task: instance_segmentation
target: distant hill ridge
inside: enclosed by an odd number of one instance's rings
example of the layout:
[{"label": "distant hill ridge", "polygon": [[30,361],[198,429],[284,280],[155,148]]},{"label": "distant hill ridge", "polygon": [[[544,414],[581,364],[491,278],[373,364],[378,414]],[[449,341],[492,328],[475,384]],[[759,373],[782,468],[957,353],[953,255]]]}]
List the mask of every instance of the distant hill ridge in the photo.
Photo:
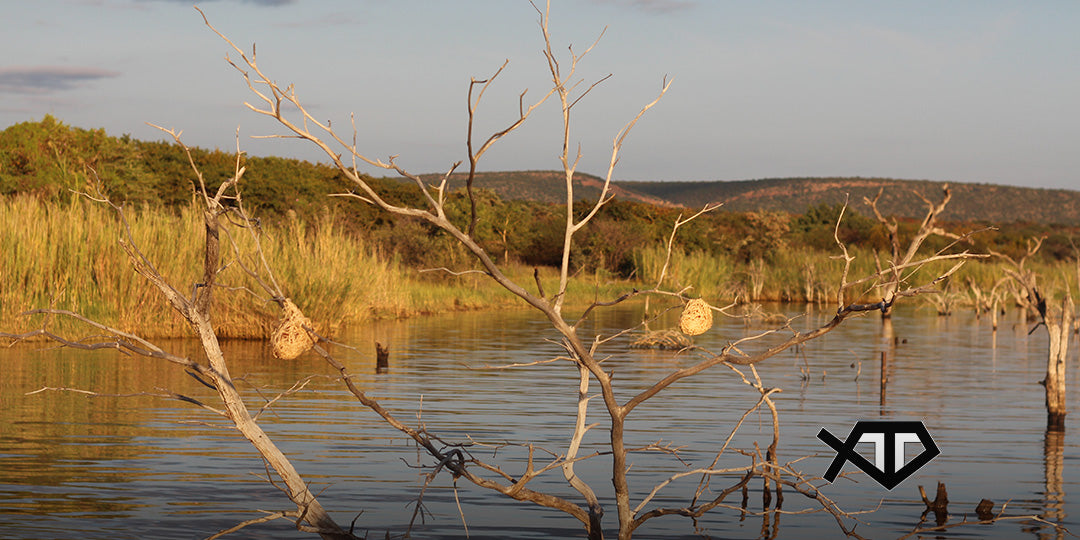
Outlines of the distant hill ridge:
[{"label": "distant hill ridge", "polygon": [[[474,187],[489,189],[497,193],[503,199],[536,201],[551,203],[565,203],[565,174],[561,171],[503,171],[499,172],[477,172],[474,179]],[[603,187],[603,178],[585,173],[574,173],[575,200],[597,200]],[[610,189],[617,198],[662,206],[680,206],[661,197],[655,196],[626,187],[626,183],[612,183]],[[465,188],[468,173],[456,173],[450,176],[449,185],[450,190]],[[440,181],[443,175],[431,174],[420,175],[426,182],[433,183]]]},{"label": "distant hill ridge", "polygon": [[[169,141],[139,141],[128,136],[112,137],[101,129],[89,130],[67,126],[48,114],[42,120],[19,123],[0,130],[0,195],[26,192],[54,196],[85,187],[87,169],[95,171],[95,176],[116,200],[141,201],[172,206],[191,201],[192,173],[185,154]],[[942,181],[853,178],[793,178],[729,181],[661,181],[643,182],[621,181],[613,183],[612,192],[621,199],[663,206],[700,207],[709,202],[722,202],[726,211],[774,210],[802,214],[810,206],[842,204],[848,194],[852,211],[869,213],[863,198],[872,198],[884,187],[879,207],[885,215],[918,218],[925,214],[925,204],[913,191],[939,202]],[[983,184],[953,183],[953,199],[942,216],[943,220],[1080,225],[1080,191]],[[327,205],[326,194],[340,192],[352,187],[339,171],[327,165],[277,157],[245,157],[247,198],[271,213],[282,214],[290,208],[313,213]],[[492,190],[502,198],[557,203],[565,202],[565,177],[562,171],[508,171],[478,173],[474,186]],[[236,158],[231,152],[191,148],[211,188],[234,173]],[[399,179],[373,178],[368,180],[397,201],[420,196],[413,184]],[[598,199],[604,179],[580,172],[574,177],[576,199]],[[464,187],[466,175],[460,172],[450,178],[451,189]],[[423,175],[427,182],[437,182],[441,175]]]},{"label": "distant hill ridge", "polygon": [[[872,199],[884,188],[878,205],[883,214],[919,219],[925,214],[926,205],[916,192],[936,203],[941,200],[944,181],[851,177],[828,178],[785,178],[731,181],[618,181],[613,183],[613,190],[618,198],[653,204],[698,207],[710,202],[723,202],[725,210],[737,212],[767,210],[803,214],[808,206],[842,204],[847,194],[850,209],[863,214],[871,213],[863,198]],[[997,223],[1023,222],[1074,225],[1080,224],[1080,190],[1047,189],[976,183],[949,183],[953,197],[941,219],[953,221],[983,221]],[[493,190],[503,198],[558,202],[565,201],[564,174],[560,171],[507,171],[478,173],[474,186]],[[575,174],[575,198],[594,200],[598,197],[603,179],[587,174]],[[454,174],[451,179],[451,188],[464,187],[465,174]],[[433,180],[437,175],[429,175],[426,179]]]},{"label": "distant hill ridge", "polygon": [[[872,199],[884,188],[878,205],[883,214],[920,219],[925,214],[926,204],[916,193],[936,202],[941,200],[941,191],[946,182],[938,181],[855,177],[851,178],[795,178],[731,181],[693,182],[623,182],[624,187],[682,205],[699,205],[710,201],[723,203],[731,211],[774,210],[801,213],[810,205],[842,203],[848,194],[851,209],[867,215],[870,211],[863,198]],[[1080,190],[1047,189],[976,183],[948,183],[952,193],[952,199],[941,218],[945,220],[966,221],[984,221],[996,223],[1027,222],[1049,224],[1080,224]]]}]

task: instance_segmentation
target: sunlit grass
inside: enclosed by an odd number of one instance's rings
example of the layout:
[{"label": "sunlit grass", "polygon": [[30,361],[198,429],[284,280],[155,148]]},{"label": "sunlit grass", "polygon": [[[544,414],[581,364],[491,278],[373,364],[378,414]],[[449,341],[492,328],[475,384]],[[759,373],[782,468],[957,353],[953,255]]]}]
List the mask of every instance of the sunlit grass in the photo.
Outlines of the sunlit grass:
[{"label": "sunlit grass", "polygon": [[[187,325],[168,305],[164,297],[133,268],[118,243],[122,231],[115,212],[102,205],[81,199],[63,203],[41,201],[25,195],[0,200],[0,243],[5,246],[0,274],[0,314],[9,333],[13,324],[24,329],[41,323],[19,320],[18,312],[47,307],[70,310],[126,331],[136,331],[145,336],[187,336]],[[282,287],[321,329],[332,330],[342,325],[372,317],[375,313],[401,313],[411,311],[402,270],[363,242],[334,228],[332,216],[324,216],[310,226],[297,220],[264,228],[260,239],[268,264]],[[204,235],[201,215],[193,205],[174,212],[146,207],[125,210],[133,240],[162,276],[187,296],[201,279]],[[277,308],[265,291],[241,269],[236,253],[247,266],[266,274],[255,256],[254,240],[244,229],[230,229],[238,248],[233,250],[223,236],[222,267],[215,292],[214,324],[221,337],[264,337],[277,320]]]},{"label": "sunlit grass", "polygon": [[[17,315],[31,309],[52,307],[76,312],[119,329],[149,337],[189,335],[187,324],[145,278],[135,272],[118,242],[122,231],[116,213],[106,206],[83,199],[61,202],[43,201],[28,195],[0,199],[0,245],[4,246],[0,271],[0,329],[9,333],[41,327],[40,315],[31,320]],[[335,333],[344,326],[373,318],[398,317],[441,312],[522,305],[518,299],[480,272],[454,276],[444,271],[408,269],[360,239],[341,230],[334,215],[323,214],[309,224],[292,216],[283,223],[264,225],[259,241],[278,284],[322,331]],[[241,263],[270,281],[256,253],[254,239],[246,229],[229,228],[235,250],[224,235],[213,321],[220,337],[265,338],[277,322],[278,311],[269,294],[242,270]],[[204,236],[201,213],[193,204],[174,212],[145,206],[124,209],[135,243],[169,283],[189,297],[201,278]],[[601,273],[575,276],[567,289],[567,305],[612,297],[633,287],[629,283]],[[531,267],[511,264],[504,269],[511,278],[537,294]],[[558,277],[555,269],[541,268],[541,280],[548,296],[557,291]],[[50,329],[69,329],[73,323],[64,318],[52,318]]]},{"label": "sunlit grass", "polygon": [[[701,297],[715,303],[742,302],[800,302],[835,303],[837,286],[844,280],[844,261],[838,248],[834,254],[801,247],[784,247],[774,252],[768,260],[742,261],[730,256],[693,251],[686,253],[676,250],[669,263],[664,284],[676,291],[690,286],[686,294],[693,297]],[[967,260],[960,269],[937,287],[959,297],[959,304],[969,304],[975,287],[985,295],[1013,268],[1009,263],[994,257]],[[888,268],[887,255],[854,246],[847,246],[849,254],[854,257],[846,277],[849,284],[878,272],[878,268]],[[664,265],[665,251],[661,245],[641,248],[634,254],[640,280],[654,285]],[[940,260],[901,271],[905,287],[922,285],[946,273],[958,260]],[[1073,265],[1066,262],[1053,264],[1034,258],[1025,265],[1049,282],[1062,285],[1051,289],[1061,289],[1067,281],[1077,279]],[[872,280],[847,288],[845,302],[880,301],[881,290],[873,286],[878,283]],[[927,257],[935,254],[928,252],[920,255]],[[1009,290],[1007,281],[1002,291]]]},{"label": "sunlit grass", "polygon": [[[42,201],[29,195],[0,198],[0,331],[13,332],[40,327],[42,319],[17,316],[25,310],[50,307],[71,310],[114,327],[152,337],[189,335],[187,325],[148,281],[135,272],[120,245],[121,229],[116,213],[104,205],[77,198],[68,202]],[[339,218],[324,212],[309,223],[295,217],[263,226],[259,241],[279,285],[321,330],[334,334],[343,327],[370,319],[525,305],[483,273],[474,271],[457,275],[441,270],[423,271],[406,266],[338,226]],[[675,249],[662,286],[715,303],[784,301],[832,303],[843,273],[843,260],[835,253],[788,246],[775,251],[767,260],[743,261],[730,256]],[[202,276],[203,226],[201,212],[191,204],[176,211],[144,206],[125,209],[134,241],[160,273],[188,297]],[[267,277],[248,229],[230,227],[236,249],[224,238],[213,322],[221,337],[265,338],[278,319],[277,305],[241,267],[241,263]],[[629,280],[602,270],[574,273],[564,299],[566,306],[583,306],[597,300],[610,300],[633,289],[655,287],[665,260],[664,247],[657,245],[637,249],[634,274]],[[1010,267],[999,259],[969,261],[942,286],[959,306],[971,303],[973,287],[987,294]],[[558,269],[539,268],[539,287],[530,267],[512,263],[504,266],[505,275],[534,295],[542,290],[548,299],[558,292]],[[1052,291],[1077,278],[1072,263],[1051,264],[1036,259],[1026,263]],[[855,258],[847,279],[851,281],[876,272],[876,258],[885,256],[851,245],[848,249]],[[951,261],[939,261],[904,273],[908,284],[922,284],[951,268]],[[880,301],[880,292],[869,283],[850,288],[845,301]],[[70,329],[71,321],[53,317],[49,328]]]}]

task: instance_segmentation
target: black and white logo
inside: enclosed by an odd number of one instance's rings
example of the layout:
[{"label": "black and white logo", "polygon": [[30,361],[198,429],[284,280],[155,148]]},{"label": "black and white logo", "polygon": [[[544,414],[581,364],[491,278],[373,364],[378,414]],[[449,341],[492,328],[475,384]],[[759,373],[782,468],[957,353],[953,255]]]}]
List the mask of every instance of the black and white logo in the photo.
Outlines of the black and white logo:
[{"label": "black and white logo", "polygon": [[[846,441],[842,441],[822,427],[818,435],[819,439],[836,451],[836,455],[824,476],[827,481],[833,482],[844,464],[849,461],[867,474],[888,490],[892,489],[938,455],[940,451],[924,425],[921,421],[858,421],[847,436]],[[855,446],[860,443],[873,443],[875,447],[875,463],[872,463],[855,450]],[[910,460],[905,462],[905,446],[909,443],[920,443],[923,450]]]}]

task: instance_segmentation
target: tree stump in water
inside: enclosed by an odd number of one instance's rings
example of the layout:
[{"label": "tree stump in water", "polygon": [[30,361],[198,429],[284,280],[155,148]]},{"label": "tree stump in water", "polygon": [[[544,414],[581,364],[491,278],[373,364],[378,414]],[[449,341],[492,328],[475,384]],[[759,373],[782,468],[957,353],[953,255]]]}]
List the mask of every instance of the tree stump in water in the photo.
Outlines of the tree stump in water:
[{"label": "tree stump in water", "polygon": [[389,348],[378,342],[375,342],[376,352],[376,373],[384,373],[388,371],[389,365]]},{"label": "tree stump in water", "polygon": [[924,518],[931,510],[935,515],[935,521],[938,526],[944,525],[948,519],[948,499],[944,483],[938,482],[934,501],[929,500],[922,486],[918,486],[919,493],[927,509],[923,513]]},{"label": "tree stump in water", "polygon": [[1059,310],[1049,310],[1046,306],[1046,300],[1040,298],[1038,309],[1049,334],[1049,345],[1046,377],[1043,382],[1046,394],[1047,420],[1048,429],[1061,431],[1065,430],[1066,402],[1066,370],[1069,341],[1073,319],[1074,304],[1070,295],[1066,293]]}]

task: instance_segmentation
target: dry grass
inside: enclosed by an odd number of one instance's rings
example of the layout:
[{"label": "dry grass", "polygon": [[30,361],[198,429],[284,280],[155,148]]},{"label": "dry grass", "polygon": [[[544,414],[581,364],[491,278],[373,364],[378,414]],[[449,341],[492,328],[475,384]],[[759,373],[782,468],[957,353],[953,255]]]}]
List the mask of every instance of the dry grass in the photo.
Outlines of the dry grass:
[{"label": "dry grass", "polygon": [[[0,199],[0,330],[17,333],[41,326],[41,320],[17,316],[23,311],[50,306],[74,311],[123,330],[149,337],[177,337],[191,335],[186,323],[176,315],[156,289],[133,270],[119,244],[120,226],[113,210],[83,198],[61,203],[20,195]],[[408,269],[355,236],[341,232],[335,215],[323,214],[310,224],[293,217],[280,224],[265,224],[260,241],[270,267],[284,291],[323,334],[335,334],[344,326],[369,319],[518,305],[518,300],[482,274],[451,275],[442,271],[424,272]],[[127,208],[126,213],[135,241],[159,272],[181,291],[190,291],[201,277],[203,236],[200,211],[193,205],[174,212],[152,207]],[[237,252],[249,268],[258,268],[252,237],[241,229],[231,229],[238,248],[235,252],[223,241],[222,271],[215,297],[214,324],[221,338],[267,339],[278,324],[280,309],[241,269],[235,258]],[[634,285],[593,275],[575,278],[567,294],[570,306],[615,296]],[[521,284],[533,284],[532,268],[511,265],[505,272]],[[558,276],[543,268],[540,275],[552,291]],[[53,329],[68,329],[71,322],[58,319],[50,322]]]},{"label": "dry grass", "polygon": [[[121,231],[115,214],[105,206],[83,199],[55,203],[21,195],[0,199],[0,329],[10,333],[40,327],[41,321],[17,316],[23,311],[50,306],[75,311],[120,329],[151,337],[189,336],[187,326],[155,289],[133,270],[117,241]],[[344,325],[375,318],[519,305],[519,301],[482,274],[451,275],[443,271],[425,272],[408,269],[355,236],[340,231],[335,215],[323,214],[309,224],[295,218],[264,226],[261,244],[280,285],[321,333],[335,334]],[[789,247],[774,254],[770,263],[744,264],[731,258],[696,252],[674,254],[665,287],[672,288],[692,287],[690,294],[720,305],[740,297],[744,301],[803,301],[811,290],[819,301],[832,302],[831,291],[839,281],[842,263],[827,253]],[[189,206],[174,212],[148,207],[126,209],[134,239],[162,275],[181,290],[190,291],[201,275],[203,231],[197,207]],[[221,337],[268,339],[279,319],[279,308],[239,268],[231,249],[222,254],[226,268],[219,277],[214,323]],[[600,272],[576,276],[569,285],[568,306],[613,298],[631,288],[654,285],[664,258],[662,246],[643,247],[637,254],[637,281],[622,280]],[[1003,273],[1003,264],[992,260],[970,262],[953,277],[959,291],[970,281],[987,292]],[[1052,281],[1074,275],[1071,265],[1033,263],[1028,264]],[[232,232],[247,265],[256,267],[252,238],[242,230]],[[850,247],[857,258],[852,277],[873,272],[873,253]],[[532,268],[512,265],[505,270],[511,278],[529,288],[534,287]],[[540,276],[547,291],[556,289],[557,273],[541,267]],[[851,292],[873,301],[875,291],[866,289]],[[928,275],[942,271],[942,263],[920,270]],[[68,321],[54,320],[51,327],[63,329]]]},{"label": "dry grass", "polygon": [[[78,199],[66,203],[46,202],[26,195],[0,199],[0,245],[4,246],[0,271],[0,315],[6,331],[40,325],[16,316],[22,311],[48,306],[75,311],[122,329],[153,337],[189,335],[186,325],[171,309],[159,293],[133,270],[119,244],[120,226],[114,212],[101,205]],[[331,331],[342,323],[369,318],[378,311],[399,312],[409,308],[401,271],[362,242],[335,229],[330,215],[310,225],[294,220],[283,225],[265,227],[261,242],[268,260],[284,289],[322,330]],[[161,274],[182,291],[192,290],[201,273],[203,234],[200,213],[192,205],[176,213],[145,207],[126,210],[134,240]],[[265,338],[278,320],[278,307],[235,264],[235,252],[225,247],[222,260],[226,267],[219,276],[214,323],[222,337]],[[246,262],[252,267],[253,240],[241,230],[232,233]]]}]

